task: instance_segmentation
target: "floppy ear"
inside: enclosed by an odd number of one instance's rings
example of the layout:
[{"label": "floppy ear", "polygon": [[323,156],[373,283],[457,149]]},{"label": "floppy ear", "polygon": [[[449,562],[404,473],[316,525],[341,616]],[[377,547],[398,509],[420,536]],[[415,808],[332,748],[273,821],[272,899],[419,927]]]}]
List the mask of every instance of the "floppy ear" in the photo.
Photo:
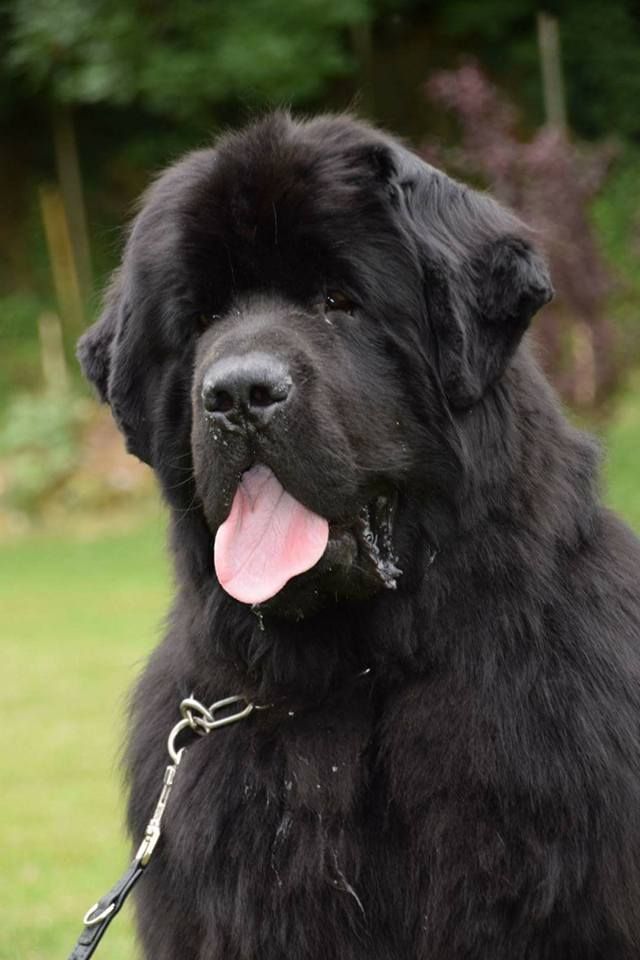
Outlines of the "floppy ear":
[{"label": "floppy ear", "polygon": [[451,406],[457,409],[468,408],[478,401],[489,387],[502,376],[534,314],[551,299],[553,291],[545,262],[527,240],[525,226],[490,198],[464,187],[427,165],[414,162],[411,178],[403,183],[408,209],[418,229],[418,240],[425,274],[425,295],[436,346],[438,367],[443,390]]},{"label": "floppy ear", "polygon": [[119,290],[120,285],[118,271],[113,276],[110,286],[106,294],[101,317],[78,341],[76,352],[83,374],[95,387],[102,402],[108,402],[108,385],[111,362],[111,354],[112,344],[116,334],[118,316]]},{"label": "floppy ear", "polygon": [[130,311],[124,287],[123,272],[119,270],[115,272],[107,292],[101,317],[79,340],[77,354],[83,373],[96,388],[101,401],[110,403],[113,416],[125,437],[128,451],[147,463],[151,463],[150,438],[145,417],[141,383],[148,371],[135,366],[139,354],[131,342],[135,335],[129,324]]}]

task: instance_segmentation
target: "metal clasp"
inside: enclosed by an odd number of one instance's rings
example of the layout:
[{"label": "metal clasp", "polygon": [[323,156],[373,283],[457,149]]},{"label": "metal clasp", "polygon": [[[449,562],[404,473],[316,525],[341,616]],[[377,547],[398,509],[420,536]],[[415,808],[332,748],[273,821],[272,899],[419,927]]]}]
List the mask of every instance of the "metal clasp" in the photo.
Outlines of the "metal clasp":
[{"label": "metal clasp", "polygon": [[99,902],[96,902],[87,912],[84,917],[83,920],[84,925],[90,927],[99,923],[112,913],[115,909],[115,904],[111,903],[108,907],[104,908],[101,912],[94,917],[91,916],[99,906]]},{"label": "metal clasp", "polygon": [[152,817],[147,825],[143,839],[136,853],[135,858],[143,866],[147,865],[161,835],[161,822],[174,781],[178,763],[180,762],[182,751],[180,751],[175,762],[166,767],[161,792]]}]

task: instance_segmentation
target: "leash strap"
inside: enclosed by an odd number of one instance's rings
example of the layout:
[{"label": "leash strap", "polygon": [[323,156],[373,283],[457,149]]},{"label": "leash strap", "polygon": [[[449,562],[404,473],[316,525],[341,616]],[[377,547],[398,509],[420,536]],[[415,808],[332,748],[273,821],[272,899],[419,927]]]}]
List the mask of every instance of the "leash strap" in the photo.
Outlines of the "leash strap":
[{"label": "leash strap", "polygon": [[[180,705],[181,719],[170,731],[167,743],[167,750],[172,761],[165,769],[162,788],[153,815],[147,825],[143,839],[130,866],[122,877],[84,916],[84,928],[68,960],[90,960],[112,920],[118,913],[143,873],[161,836],[161,822],[180,762],[186,747],[177,748],[177,738],[188,729],[199,736],[207,735],[213,730],[236,722],[248,716],[255,710],[268,709],[272,704],[258,705],[248,701],[242,696],[227,697],[207,707],[192,696],[183,700]],[[370,668],[366,668],[356,675],[355,680],[370,674]],[[234,712],[224,712],[229,708],[236,708]]]},{"label": "leash strap", "polygon": [[[231,724],[247,716],[255,709],[262,709],[240,696],[232,696],[219,701],[207,708],[193,697],[186,698],[180,705],[182,718],[172,729],[168,738],[167,749],[172,762],[165,769],[162,787],[153,815],[147,825],[143,839],[130,866],[120,880],[95,904],[90,908],[84,918],[84,928],[68,960],[90,960],[111,922],[120,910],[135,885],[143,874],[161,835],[161,822],[185,748],[177,748],[176,741],[179,735],[188,728],[194,733],[201,736],[209,733],[214,729]],[[215,714],[237,705],[236,711],[219,716]]]},{"label": "leash strap", "polygon": [[93,954],[111,922],[120,910],[134,887],[144,872],[145,868],[139,860],[135,859],[124,874],[111,889],[86,914],[84,920],[85,926],[68,960],[88,960]]}]

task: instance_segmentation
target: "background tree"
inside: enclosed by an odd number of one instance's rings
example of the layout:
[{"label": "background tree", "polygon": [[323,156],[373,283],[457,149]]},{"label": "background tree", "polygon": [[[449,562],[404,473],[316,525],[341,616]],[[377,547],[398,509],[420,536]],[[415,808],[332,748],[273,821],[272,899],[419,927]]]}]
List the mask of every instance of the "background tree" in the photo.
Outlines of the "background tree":
[{"label": "background tree", "polygon": [[460,50],[471,50],[491,74],[522,101],[525,117],[535,124],[543,121],[542,91],[539,83],[537,41],[534,26],[539,9],[557,17],[561,27],[568,114],[575,132],[587,138],[600,138],[610,132],[613,121],[618,133],[626,137],[640,138],[640,112],[635,108],[640,99],[640,12],[636,0],[549,0],[542,4],[535,0],[483,0],[482,4],[463,0],[443,0],[436,4],[436,18],[440,28]]},{"label": "background tree", "polygon": [[183,0],[178,4],[152,0],[14,0],[9,7],[8,70],[25,80],[31,93],[46,97],[50,107],[57,171],[71,237],[80,289],[86,300],[91,290],[91,260],[73,110],[83,104],[140,105],[153,113],[180,119],[199,119],[204,124],[212,106],[233,97],[288,98],[293,90],[300,100],[313,94],[326,77],[348,69],[348,57],[340,41],[339,29],[367,18],[370,12],[366,0],[298,0],[294,3],[266,4],[261,0],[203,3],[198,0]]},{"label": "background tree", "polygon": [[550,259],[556,299],[543,311],[535,327],[542,344],[542,360],[566,398],[578,405],[591,405],[615,384],[616,373],[614,329],[607,312],[607,298],[613,283],[597,243],[589,217],[589,204],[602,184],[614,152],[610,146],[592,147],[588,150],[573,147],[564,129],[544,125],[526,142],[517,135],[519,116],[511,102],[491,83],[476,63],[470,63],[456,70],[438,72],[426,83],[427,96],[454,113],[460,124],[460,144],[454,149],[444,149],[433,143],[425,146],[425,154],[434,159],[444,159],[448,166],[468,178],[481,178],[498,198],[521,214],[524,221],[535,229],[538,240]]},{"label": "background tree", "polygon": [[[245,121],[257,109],[285,103],[300,111],[353,108],[418,143],[428,130],[450,138],[455,127],[438,106],[420,95],[425,76],[436,68],[450,68],[464,51],[473,50],[520,109],[513,136],[530,138],[543,118],[534,0],[355,0],[65,0],[5,0],[0,6],[0,174],[4,187],[3,216],[0,220],[0,323],[12,362],[0,366],[0,385],[32,383],[35,369],[27,340],[37,328],[36,317],[51,307],[51,273],[37,201],[39,184],[54,179],[61,185],[82,298],[99,287],[117,257],[120,228],[132,201],[154,173],[182,151],[207,142],[219,128]],[[548,0],[547,6],[561,25],[569,117],[575,134],[598,138],[612,126],[631,143],[640,139],[640,17],[635,0]],[[623,213],[608,219],[616,231],[615,244],[624,254],[633,224],[617,229]],[[76,334],[68,331],[68,350]]]}]

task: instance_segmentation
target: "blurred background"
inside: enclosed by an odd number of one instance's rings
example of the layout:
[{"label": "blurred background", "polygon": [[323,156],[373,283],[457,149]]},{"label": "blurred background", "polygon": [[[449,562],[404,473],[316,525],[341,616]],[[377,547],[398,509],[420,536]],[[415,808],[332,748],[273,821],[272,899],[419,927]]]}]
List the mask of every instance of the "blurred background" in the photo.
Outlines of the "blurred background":
[{"label": "blurred background", "polygon": [[[100,292],[121,251],[123,230],[135,199],[157,171],[188,149],[208,144],[220,130],[245,122],[265,107],[287,105],[298,111],[351,110],[400,134],[429,160],[471,183],[491,190],[535,227],[551,263],[557,298],[536,320],[535,338],[540,357],[575,420],[599,434],[606,449],[605,498],[640,532],[640,8],[635,0],[559,0],[541,9],[533,0],[55,0],[4,0],[0,7],[0,574],[0,629],[3,640],[3,787],[0,797],[0,959],[45,960],[67,956],[85,910],[114,882],[129,857],[123,834],[117,759],[126,691],[158,636],[171,589],[164,553],[164,516],[148,469],[126,455],[106,410],[100,409],[79,377],[73,343],[99,310]],[[134,960],[130,917],[115,921],[102,952],[114,960]]]}]

